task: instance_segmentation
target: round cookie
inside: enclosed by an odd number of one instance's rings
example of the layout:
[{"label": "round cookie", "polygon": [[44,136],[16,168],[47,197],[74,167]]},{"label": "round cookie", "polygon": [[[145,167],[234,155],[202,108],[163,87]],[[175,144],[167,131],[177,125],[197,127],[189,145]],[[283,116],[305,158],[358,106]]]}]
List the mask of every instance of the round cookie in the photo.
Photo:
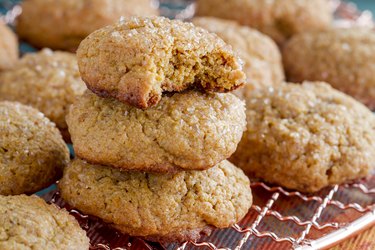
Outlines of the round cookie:
[{"label": "round cookie", "polygon": [[172,20],[162,17],[152,18],[133,18],[125,19],[115,24],[98,30],[91,34],[81,43],[77,52],[78,62],[82,78],[90,90],[102,97],[113,97],[121,101],[140,108],[147,108],[159,102],[163,92],[169,92],[182,91],[189,88],[196,87],[208,91],[224,92],[234,90],[243,84],[246,80],[240,61],[234,54],[230,46],[226,45],[219,37],[191,24],[176,20]]},{"label": "round cookie", "polygon": [[273,38],[280,45],[294,35],[303,32],[327,29],[331,24],[333,17],[330,1],[324,0],[238,0],[197,0],[197,6],[196,11],[198,16],[213,16],[226,19],[236,20],[241,24],[250,26],[257,29]]},{"label": "round cookie", "polygon": [[15,64],[18,59],[18,42],[17,38],[10,28],[0,20],[0,71],[9,69],[10,68]]},{"label": "round cookie", "polygon": [[74,51],[83,39],[91,33],[96,30],[116,22],[122,16],[128,17],[133,16],[150,16],[157,15],[158,12],[153,0],[28,0],[21,3],[22,13],[18,18],[16,23],[19,36],[34,46],[39,48],[48,47],[54,49],[69,50]]},{"label": "round cookie", "polygon": [[69,215],[67,211],[59,209],[54,205],[49,205],[43,200],[36,196],[28,196],[24,195],[14,196],[0,196],[0,249],[15,250],[43,249],[66,250],[80,249],[81,250],[89,250],[89,241],[84,230],[80,228],[78,223],[73,216]]},{"label": "round cookie", "polygon": [[325,81],[331,84],[335,88],[352,96],[369,107],[370,109],[375,110],[375,33],[371,30],[352,28],[354,29],[336,29],[328,31],[301,34],[292,38],[287,44],[283,51],[284,64],[287,76],[290,81],[297,82],[301,82],[305,80],[320,81]]},{"label": "round cookie", "polygon": [[42,112],[55,123],[62,133],[64,138],[69,142],[69,135],[65,119],[68,107],[75,99],[76,95],[81,95],[87,89],[84,83],[81,79],[79,73],[75,55],[67,52],[53,52],[49,49],[45,49],[37,53],[31,53],[24,56],[12,69],[0,74],[0,100],[16,101],[36,108]]},{"label": "round cookie", "polygon": [[35,109],[18,103],[6,102],[0,102],[0,195],[12,195],[24,193],[32,193],[40,190],[48,186],[57,180],[62,175],[62,171],[69,161],[69,153],[68,149],[55,125],[51,122],[41,113]]},{"label": "round cookie", "polygon": [[[247,76],[248,82],[252,87],[260,87],[276,85],[284,81],[284,73],[280,51],[274,41],[256,30],[250,28],[245,26],[238,25],[236,22],[212,17],[195,17],[192,21],[195,25],[203,28],[211,32],[215,33],[233,48],[244,62],[244,71]],[[236,91],[240,96],[242,93],[244,88],[240,88]]]},{"label": "round cookie", "polygon": [[268,182],[278,184],[288,188],[306,192],[315,192],[328,185],[341,183],[368,175],[375,166],[375,116],[367,108],[350,97],[332,88],[328,84],[306,82],[301,85],[297,84],[284,84],[276,88],[265,88],[250,92],[250,97],[247,101],[247,129],[237,150],[230,160],[245,171],[249,175],[261,178]]},{"label": "round cookie", "polygon": [[223,161],[211,169],[203,171],[183,171],[172,174],[153,174],[138,172],[123,172],[119,170],[98,165],[91,165],[77,158],[64,172],[64,176],[59,184],[62,197],[72,206],[87,214],[93,215],[100,218],[122,232],[130,235],[144,237],[149,240],[163,242],[194,240],[199,239],[202,231],[209,233],[213,227],[222,228],[227,228],[239,221],[246,215],[252,203],[252,199],[249,180],[242,171],[227,161]]},{"label": "round cookie", "polygon": [[112,166],[129,170],[166,172],[184,169],[202,170],[212,167],[223,160],[228,158],[236,149],[237,145],[241,138],[246,122],[244,103],[232,94],[206,94],[194,91],[190,91],[182,93],[176,93],[170,96],[164,96],[158,106],[143,110],[122,103],[114,99],[100,98],[88,90],[84,95],[76,100],[67,116],[67,120],[76,155],[92,163]]}]

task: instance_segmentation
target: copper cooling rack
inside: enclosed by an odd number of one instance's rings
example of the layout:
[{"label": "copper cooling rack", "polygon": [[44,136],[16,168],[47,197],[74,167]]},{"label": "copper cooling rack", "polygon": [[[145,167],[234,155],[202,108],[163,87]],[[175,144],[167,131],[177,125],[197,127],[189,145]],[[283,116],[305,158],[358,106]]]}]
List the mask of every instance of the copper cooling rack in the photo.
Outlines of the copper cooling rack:
[{"label": "copper cooling rack", "polygon": [[[332,246],[347,238],[375,225],[375,174],[370,177],[353,183],[330,187],[312,195],[308,195],[287,190],[261,182],[253,181],[251,185],[254,198],[254,204],[244,219],[233,227],[223,230],[214,230],[210,236],[204,235],[196,242],[186,242],[182,244],[162,244],[149,242],[122,234],[111,228],[97,218],[85,215],[67,206],[61,198],[55,187],[38,193],[47,201],[65,208],[76,217],[91,239],[91,249],[106,250],[141,249],[153,250],[160,249],[258,249],[324,249]],[[337,0],[331,0],[332,6],[335,10],[335,25],[345,27],[356,25],[374,27],[372,15],[369,11],[359,12],[355,5]],[[160,0],[160,7],[162,14],[171,17],[184,19],[192,17],[194,13],[194,0]],[[4,1],[0,0],[0,7],[8,9],[5,15],[0,15],[0,18],[11,24],[14,22],[15,17],[21,13],[20,7],[10,0]]]}]

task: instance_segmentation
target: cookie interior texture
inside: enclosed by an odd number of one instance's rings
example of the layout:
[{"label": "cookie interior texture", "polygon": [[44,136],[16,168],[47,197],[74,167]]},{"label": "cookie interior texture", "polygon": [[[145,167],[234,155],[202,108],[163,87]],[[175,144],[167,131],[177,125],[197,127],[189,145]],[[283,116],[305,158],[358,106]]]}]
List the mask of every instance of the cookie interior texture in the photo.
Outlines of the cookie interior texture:
[{"label": "cookie interior texture", "polygon": [[181,91],[193,87],[209,91],[215,91],[224,92],[234,90],[243,84],[246,80],[241,63],[230,47],[214,34],[208,32],[191,24],[176,20],[172,20],[162,17],[152,18],[133,18],[125,19],[115,24],[96,31],[87,37],[81,44],[77,52],[81,75],[90,90],[103,97],[112,97],[140,108],[146,108],[159,102],[163,92]]},{"label": "cookie interior texture", "polygon": [[89,250],[89,241],[84,230],[80,226],[73,216],[66,211],[58,208],[54,205],[49,205],[43,200],[36,196],[28,196],[24,195],[14,196],[0,196],[0,249],[9,250],[49,249],[64,250],[70,249]]},{"label": "cookie interior texture", "polygon": [[0,195],[12,195],[26,193],[32,193],[47,187],[57,180],[62,175],[62,171],[69,161],[69,154],[68,149],[55,125],[51,122],[41,113],[35,109],[18,103],[6,102],[0,102]]},{"label": "cookie interior texture", "polygon": [[228,158],[236,149],[246,124],[245,109],[244,103],[233,94],[211,93],[203,93],[195,91],[190,91],[164,96],[158,105],[145,110],[139,109],[110,98],[102,98],[87,90],[85,94],[77,99],[70,109],[67,120],[76,155],[92,163],[107,165],[129,170],[165,172],[194,169],[201,170],[212,167],[221,161]]},{"label": "cookie interior texture", "polygon": [[247,128],[236,152],[230,159],[234,163],[241,168],[248,174],[285,187],[305,192],[312,192],[317,191],[328,185],[341,183],[366,176],[375,166],[375,117],[367,108],[350,97],[332,88],[327,84],[323,83],[306,82],[302,85],[294,84],[284,84],[276,88],[265,88],[251,92],[247,101]]},{"label": "cookie interior texture", "polygon": [[243,218],[247,213],[252,203],[252,199],[249,180],[242,171],[227,161],[223,161],[216,166],[206,171],[182,171],[172,174],[155,174],[140,172],[127,172],[98,165],[92,165],[76,158],[66,170],[59,184],[62,196],[69,204],[83,212],[99,217],[122,232],[134,236],[141,236],[151,240],[164,241],[176,241],[195,240],[200,237],[199,233],[211,227],[224,228],[229,227]]}]

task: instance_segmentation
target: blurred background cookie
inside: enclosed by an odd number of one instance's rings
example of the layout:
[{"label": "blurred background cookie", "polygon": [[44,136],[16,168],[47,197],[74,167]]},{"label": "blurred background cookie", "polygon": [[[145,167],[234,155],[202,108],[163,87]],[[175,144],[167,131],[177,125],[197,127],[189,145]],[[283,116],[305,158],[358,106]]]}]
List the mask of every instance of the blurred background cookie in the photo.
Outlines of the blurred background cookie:
[{"label": "blurred background cookie", "polygon": [[70,50],[75,50],[83,39],[92,32],[115,22],[122,16],[126,17],[135,16],[151,16],[159,14],[153,0],[28,0],[22,2],[22,13],[17,20],[17,32],[21,38],[38,48],[48,47],[53,49]]},{"label": "blurred background cookie", "polygon": [[236,20],[240,23],[257,29],[273,38],[279,45],[295,34],[307,31],[320,30],[330,27],[333,17],[332,11],[328,0],[242,0],[197,0],[197,9],[196,11],[198,16],[213,16],[228,19]]},{"label": "blurred background cookie", "polygon": [[91,165],[79,159],[73,161],[69,167],[65,169],[64,176],[59,184],[62,197],[72,206],[87,214],[91,214],[100,218],[122,232],[134,236],[140,236],[152,241],[167,242],[193,240],[199,239],[202,231],[209,233],[211,228],[227,228],[239,221],[246,215],[252,203],[252,198],[249,181],[242,171],[227,161],[223,161],[211,169],[204,171],[181,171],[174,174],[154,174],[139,172],[127,172],[97,165]]},{"label": "blurred background cookie", "polygon": [[76,155],[90,162],[129,170],[166,172],[187,169],[203,170],[212,167],[221,161],[228,158],[235,150],[244,130],[246,121],[244,103],[233,94],[204,93],[193,91],[172,94],[163,97],[158,105],[145,110],[139,109],[110,98],[101,98],[87,90],[84,95],[78,98],[71,107],[67,119],[68,125]]},{"label": "blurred background cookie", "polygon": [[295,36],[288,42],[283,51],[283,55],[285,70],[289,81],[296,82],[301,82],[305,80],[317,80],[326,81],[334,87],[352,96],[366,105],[371,109],[375,111],[375,34],[372,30],[353,28],[351,29],[334,29],[329,31],[321,32],[306,33]]},{"label": "blurred background cookie", "polygon": [[47,187],[54,182],[61,176],[63,168],[66,166],[69,160],[69,154],[68,149],[55,125],[51,122],[41,113],[35,109],[18,103],[6,102],[0,102],[0,195],[11,195],[25,193],[32,193]]},{"label": "blurred background cookie", "polygon": [[0,71],[5,70],[10,68],[15,64],[18,59],[18,40],[16,36],[10,28],[0,20]]},{"label": "blurred background cookie", "polygon": [[68,106],[72,103],[77,95],[81,95],[87,89],[80,76],[75,55],[67,52],[53,52],[47,48],[37,53],[26,54],[12,69],[0,74],[0,100],[16,101],[36,108],[42,112],[57,125],[63,135],[64,139],[69,141],[69,135],[65,120],[65,116],[68,110]]},{"label": "blurred background cookie", "polygon": [[237,150],[230,160],[247,173],[271,183],[275,183],[288,188],[306,192],[315,192],[328,185],[341,183],[366,176],[375,166],[375,117],[365,106],[346,95],[332,88],[328,84],[306,82],[301,85],[284,83],[277,88],[264,88],[250,92],[251,98],[247,99],[247,129]]},{"label": "blurred background cookie", "polygon": [[24,195],[14,196],[0,196],[0,230],[1,234],[0,249],[14,250],[39,249],[70,250],[76,249],[85,250],[89,250],[89,240],[85,232],[80,226],[73,216],[69,215],[67,211],[59,209],[54,205],[49,205],[43,200],[36,196],[28,196]]}]

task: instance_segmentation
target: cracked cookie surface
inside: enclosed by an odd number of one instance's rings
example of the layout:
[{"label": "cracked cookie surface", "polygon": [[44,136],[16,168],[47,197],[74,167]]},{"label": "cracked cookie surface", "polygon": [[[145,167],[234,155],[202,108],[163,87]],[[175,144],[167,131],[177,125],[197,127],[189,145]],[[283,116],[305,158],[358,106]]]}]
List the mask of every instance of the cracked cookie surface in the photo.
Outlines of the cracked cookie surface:
[{"label": "cracked cookie surface", "polygon": [[248,174],[285,187],[305,192],[315,192],[328,185],[341,183],[368,175],[375,166],[375,117],[373,113],[360,103],[324,83],[306,82],[301,85],[293,84],[284,84],[276,88],[266,88],[251,92],[251,97],[247,101],[247,128],[236,152],[230,160],[236,164]]},{"label": "cracked cookie surface", "polygon": [[126,169],[164,172],[185,169],[206,169],[212,167],[221,161],[228,158],[235,150],[241,138],[246,123],[244,103],[233,94],[209,93],[203,93],[191,91],[164,96],[157,106],[144,110],[120,102],[115,99],[98,97],[87,89],[84,95],[78,98],[70,108],[67,120],[75,151],[78,156],[92,163],[107,165]]},{"label": "cracked cookie surface", "polygon": [[80,228],[78,221],[66,211],[58,208],[54,205],[49,205],[43,200],[36,196],[28,196],[24,195],[14,196],[0,196],[0,249],[13,250],[51,249],[60,250],[89,250],[89,241],[84,230]]},{"label": "cracked cookie surface", "polygon": [[242,85],[246,80],[240,61],[229,46],[222,41],[219,37],[191,24],[176,20],[172,20],[162,17],[152,18],[130,18],[122,20],[115,24],[96,31],[88,36],[80,45],[77,52],[79,68],[83,79],[90,90],[102,97],[113,97],[121,101],[140,108],[147,108],[159,102],[163,92],[173,92],[195,87],[207,91],[227,92],[235,89]]},{"label": "cracked cookie surface", "polygon": [[64,176],[59,184],[62,197],[72,206],[85,213],[97,216],[122,232],[134,236],[141,236],[147,239],[165,242],[176,241],[197,240],[201,231],[211,227],[226,228],[241,220],[247,213],[252,203],[252,198],[249,181],[242,171],[227,161],[223,161],[211,169],[203,171],[183,171],[172,174],[154,174],[138,172],[128,172],[102,166],[89,164],[76,158],[64,172]]},{"label": "cracked cookie surface", "polygon": [[63,168],[69,163],[69,153],[68,149],[55,125],[51,122],[41,113],[35,109],[18,103],[6,102],[0,102],[0,194],[5,195],[12,195],[24,193],[32,193],[49,186],[61,176]]},{"label": "cracked cookie surface", "polygon": [[9,69],[10,68],[15,64],[18,59],[18,41],[16,36],[9,27],[0,20],[0,71]]}]

